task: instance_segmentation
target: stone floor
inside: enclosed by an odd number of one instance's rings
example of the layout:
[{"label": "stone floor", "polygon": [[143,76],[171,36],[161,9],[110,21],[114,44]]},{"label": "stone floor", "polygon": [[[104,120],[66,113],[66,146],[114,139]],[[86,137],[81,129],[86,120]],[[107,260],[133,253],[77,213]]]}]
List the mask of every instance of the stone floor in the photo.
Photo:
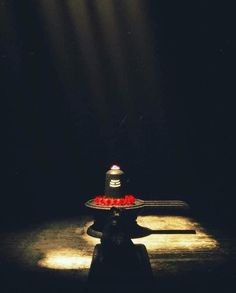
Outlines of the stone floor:
[{"label": "stone floor", "polygon": [[[0,262],[2,281],[2,292],[86,292],[86,283],[94,247],[100,240],[87,235],[86,230],[93,220],[87,216],[82,216],[74,219],[54,220],[46,223],[36,224],[21,230],[2,233],[0,248]],[[184,292],[236,292],[234,283],[236,275],[235,264],[236,255],[235,247],[236,239],[216,227],[205,228],[204,224],[186,216],[163,215],[139,216],[138,223],[143,226],[155,230],[173,230],[192,229],[196,230],[196,234],[170,234],[154,234],[132,240],[136,244],[142,243],[146,246],[155,280],[155,291],[168,292],[173,290]]]}]

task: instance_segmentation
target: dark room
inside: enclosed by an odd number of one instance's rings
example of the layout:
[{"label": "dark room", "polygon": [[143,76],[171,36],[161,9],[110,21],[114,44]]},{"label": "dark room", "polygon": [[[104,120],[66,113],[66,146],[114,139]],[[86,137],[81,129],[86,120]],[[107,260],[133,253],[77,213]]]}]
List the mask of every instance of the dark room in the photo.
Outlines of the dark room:
[{"label": "dark room", "polygon": [[235,133],[236,27],[234,6],[224,1],[100,0],[0,0],[0,7],[0,95],[6,104],[3,108],[3,135],[1,140],[6,150],[2,152],[3,172],[0,211],[0,293],[6,293],[142,292],[221,293],[236,292],[236,215],[235,210],[236,198],[236,138]]}]

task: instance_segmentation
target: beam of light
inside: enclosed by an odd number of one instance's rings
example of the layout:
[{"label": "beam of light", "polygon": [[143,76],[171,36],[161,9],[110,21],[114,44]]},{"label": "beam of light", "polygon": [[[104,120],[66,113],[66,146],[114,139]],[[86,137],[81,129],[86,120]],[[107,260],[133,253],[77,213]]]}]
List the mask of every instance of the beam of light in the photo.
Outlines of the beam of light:
[{"label": "beam of light", "polygon": [[[104,69],[101,63],[101,59],[99,55],[98,45],[95,38],[94,29],[93,24],[91,18],[91,12],[88,6],[88,3],[84,0],[70,0],[66,2],[75,34],[75,40],[79,49],[79,53],[83,56],[84,66],[87,76],[87,80],[89,84],[90,88],[92,92],[91,99],[94,95],[93,105],[96,109],[103,127],[107,127],[107,115],[109,115],[107,112],[106,101],[103,96],[106,96],[106,92],[104,82]],[[77,63],[79,68],[81,66],[80,61]]]},{"label": "beam of light", "polygon": [[115,2],[108,0],[103,0],[102,2],[102,4],[100,0],[94,2],[94,6],[96,10],[99,21],[99,25],[101,26],[101,30],[100,30],[107,54],[109,57],[109,62],[112,68],[112,74],[115,75],[115,79],[117,83],[117,88],[122,88],[120,94],[125,105],[129,104],[127,100],[129,100],[129,83],[126,76],[127,68],[127,61],[125,51],[125,44],[122,37],[115,9]]},{"label": "beam of light", "polygon": [[[116,88],[119,92],[119,98],[122,108],[126,110],[129,114],[129,119],[126,120],[127,129],[129,133],[128,138],[132,145],[137,145],[139,142],[137,135],[135,135],[133,131],[136,112],[137,112],[136,108],[137,106],[133,98],[137,86],[137,82],[132,72],[132,79],[129,73],[132,62],[130,57],[138,55],[137,54],[135,46],[130,52],[129,47],[129,43],[126,42],[123,34],[121,22],[129,17],[124,9],[118,12],[116,8],[117,3],[109,0],[96,0],[94,3],[99,21],[99,25],[101,26],[101,33],[108,57],[109,57],[110,72],[114,78]],[[123,2],[121,0],[121,7],[123,8]]]},{"label": "beam of light", "polygon": [[[71,88],[78,88],[78,95],[81,89],[77,86],[80,82],[80,78],[78,78],[78,72],[81,72],[81,67],[84,75],[86,75],[86,80],[89,84],[89,90],[92,91],[91,98],[95,97],[92,103],[98,114],[101,122],[104,127],[107,125],[107,114],[106,103],[104,99],[105,94],[103,80],[103,69],[98,54],[97,45],[94,38],[90,16],[85,0],[67,0],[64,4],[54,1],[42,0],[37,4],[41,13],[44,24],[44,28],[51,45],[52,55],[54,60],[54,64],[57,69],[61,82],[64,86],[65,91],[71,90]],[[73,35],[73,44],[68,42],[68,31]],[[73,101],[72,100],[74,108],[78,104]],[[70,21],[65,21],[67,16],[70,18]]]},{"label": "beam of light", "polygon": [[87,269],[90,267],[91,261],[91,256],[82,255],[81,251],[80,250],[70,249],[55,249],[57,250],[52,250],[47,253],[45,257],[38,262],[38,266],[53,269],[65,270],[76,269]]},{"label": "beam of light", "polygon": [[60,78],[61,83],[63,84],[65,88],[71,88],[71,83],[73,74],[70,73],[74,71],[74,63],[71,57],[66,50],[66,27],[63,21],[63,15],[61,7],[57,1],[40,0],[36,4],[40,12],[42,20],[42,25],[46,33],[46,37],[47,37],[50,43],[51,47],[51,54],[53,58],[54,65],[56,68]]},{"label": "beam of light", "polygon": [[135,28],[130,32],[135,35],[133,46],[134,51],[138,57],[139,62],[143,59],[144,64],[149,65],[145,67],[145,71],[142,76],[147,84],[150,88],[149,96],[152,89],[156,93],[155,89],[158,82],[159,75],[158,70],[161,67],[157,58],[155,58],[156,52],[154,51],[155,37],[149,23],[148,24],[149,19],[145,5],[144,1],[136,0],[132,0],[130,1],[123,1],[123,5],[126,15],[125,21],[126,21],[128,26]]}]

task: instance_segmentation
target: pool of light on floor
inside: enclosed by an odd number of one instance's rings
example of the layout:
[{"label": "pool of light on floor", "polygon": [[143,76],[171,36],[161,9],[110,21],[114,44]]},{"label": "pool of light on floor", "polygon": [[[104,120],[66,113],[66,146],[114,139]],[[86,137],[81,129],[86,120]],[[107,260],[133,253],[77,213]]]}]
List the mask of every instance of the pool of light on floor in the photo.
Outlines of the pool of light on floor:
[{"label": "pool of light on floor", "polygon": [[[147,247],[148,251],[153,252],[153,251],[164,250],[168,252],[179,251],[212,250],[218,247],[218,242],[201,227],[200,224],[193,220],[182,216],[148,216],[144,217],[140,217],[137,222],[142,226],[148,227],[153,230],[192,230],[190,229],[196,230],[196,234],[170,234],[172,235],[164,234],[160,235],[154,234],[148,236],[144,238],[142,243]],[[134,239],[133,242],[136,243],[141,243],[142,239]]]},{"label": "pool of light on floor", "polygon": [[[86,217],[82,217],[78,219],[71,219],[64,221],[56,221],[43,224],[23,232],[13,233],[5,239],[5,253],[11,260],[29,268],[40,269],[46,268],[57,270],[77,270],[79,274],[87,274],[91,263],[94,246],[100,242],[100,240],[87,235],[86,231],[88,226],[92,224],[91,218]],[[150,255],[158,255],[164,253],[168,254],[190,252],[209,252],[216,251],[218,247],[218,242],[208,233],[203,228],[200,224],[192,219],[181,216],[140,216],[137,221],[139,225],[155,230],[168,230],[175,229],[177,230],[192,229],[196,230],[196,234],[181,234],[177,235],[159,234],[155,234],[132,240],[136,244],[141,243],[145,245]]]},{"label": "pool of light on floor", "polygon": [[47,253],[44,258],[37,262],[40,267],[44,267],[46,268],[67,270],[70,269],[86,269],[90,267],[91,261],[91,257],[82,255],[81,254],[79,250],[71,249],[57,249],[47,252]]},{"label": "pool of light on floor", "polygon": [[[140,216],[137,221],[139,225],[149,228],[153,230],[196,230],[196,234],[152,234],[148,236],[136,239],[132,239],[133,243],[137,244],[141,243],[145,245],[149,253],[164,251],[168,253],[182,251],[180,252],[189,251],[196,251],[215,250],[218,246],[218,242],[201,227],[199,223],[189,218],[181,216]],[[84,238],[88,243],[95,244],[100,243],[98,239],[91,237],[85,234]]]}]

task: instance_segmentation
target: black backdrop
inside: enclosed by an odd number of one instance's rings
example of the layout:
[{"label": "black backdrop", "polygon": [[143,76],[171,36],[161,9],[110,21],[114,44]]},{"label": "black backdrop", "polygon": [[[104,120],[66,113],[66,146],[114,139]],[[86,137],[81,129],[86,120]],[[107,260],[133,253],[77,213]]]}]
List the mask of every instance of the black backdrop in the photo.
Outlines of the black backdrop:
[{"label": "black backdrop", "polygon": [[119,163],[129,176],[129,192],[143,198],[179,198],[187,200],[197,209],[230,221],[234,213],[235,181],[235,110],[233,100],[235,92],[235,35],[233,10],[224,3],[211,5],[206,1],[183,3],[176,1],[112,1],[106,0],[88,1],[80,0],[58,1],[54,0],[16,1],[1,1],[1,53],[0,60],[3,71],[1,96],[7,101],[7,118],[3,126],[7,128],[7,155],[5,155],[7,170],[6,189],[2,194],[1,207],[2,223],[14,225],[20,222],[29,222],[50,217],[66,216],[79,214],[85,200],[103,191],[105,171],[112,163]]}]

